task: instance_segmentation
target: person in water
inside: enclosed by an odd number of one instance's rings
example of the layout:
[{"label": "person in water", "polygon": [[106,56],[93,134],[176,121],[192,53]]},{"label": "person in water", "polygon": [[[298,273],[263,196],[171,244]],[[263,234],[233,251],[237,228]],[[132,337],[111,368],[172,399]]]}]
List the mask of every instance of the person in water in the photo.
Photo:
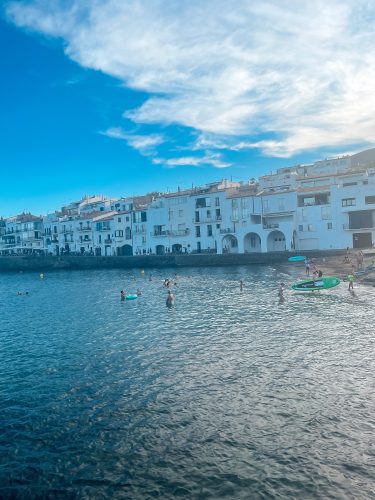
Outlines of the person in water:
[{"label": "person in water", "polygon": [[169,307],[173,306],[174,302],[174,297],[171,291],[172,290],[168,290],[168,293],[166,301],[166,306]]},{"label": "person in water", "polygon": [[240,291],[243,291],[244,281],[242,280],[240,280]]},{"label": "person in water", "polygon": [[138,296],[141,296],[142,294],[141,290],[138,288],[136,292],[137,297]]},{"label": "person in water", "polygon": [[348,278],[349,284],[348,289],[349,291],[353,291],[354,274],[353,276],[353,274],[349,274],[347,278]]},{"label": "person in water", "polygon": [[125,299],[125,293],[122,289],[120,293],[121,301],[124,301]]}]

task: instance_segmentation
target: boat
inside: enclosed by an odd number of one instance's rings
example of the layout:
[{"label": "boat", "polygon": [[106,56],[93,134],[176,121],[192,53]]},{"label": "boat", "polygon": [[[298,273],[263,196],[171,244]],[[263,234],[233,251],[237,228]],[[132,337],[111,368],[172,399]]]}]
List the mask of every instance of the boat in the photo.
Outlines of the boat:
[{"label": "boat", "polygon": [[305,261],[306,259],[306,257],[304,256],[292,256],[288,258],[289,263],[290,262],[294,262]]},{"label": "boat", "polygon": [[326,277],[321,277],[314,280],[308,279],[310,280],[304,280],[293,284],[291,289],[298,291],[314,291],[327,289],[335,287],[340,284],[340,279],[336,277],[328,276],[324,276]]}]

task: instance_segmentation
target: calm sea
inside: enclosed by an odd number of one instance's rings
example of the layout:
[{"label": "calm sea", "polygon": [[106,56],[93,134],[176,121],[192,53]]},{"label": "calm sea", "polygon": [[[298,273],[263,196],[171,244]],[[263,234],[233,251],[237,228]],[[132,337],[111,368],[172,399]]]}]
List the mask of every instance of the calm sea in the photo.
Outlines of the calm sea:
[{"label": "calm sea", "polygon": [[[148,270],[144,273],[120,270],[46,273],[44,280],[36,273],[0,274],[0,498],[156,498],[269,499],[312,498],[357,499],[374,498],[375,464],[375,362],[375,289],[357,286],[355,297],[349,294],[345,284],[324,293],[301,295],[286,291],[284,304],[278,304],[277,282],[291,283],[291,278],[269,267],[181,269],[173,291],[177,300],[174,309],[165,308],[166,291],[161,282],[175,270]],[[120,302],[120,289],[133,292],[139,287],[144,294],[136,301]],[[239,279],[246,281],[242,294],[239,289]],[[17,291],[30,292],[18,297]]]}]

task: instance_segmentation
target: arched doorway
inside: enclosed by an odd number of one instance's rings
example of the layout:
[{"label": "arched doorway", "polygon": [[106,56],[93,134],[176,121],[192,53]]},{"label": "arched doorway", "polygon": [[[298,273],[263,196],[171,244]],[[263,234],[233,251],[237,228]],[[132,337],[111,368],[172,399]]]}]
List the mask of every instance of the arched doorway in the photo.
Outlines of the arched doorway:
[{"label": "arched doorway", "polygon": [[182,253],[182,245],[180,244],[173,244],[172,247],[172,253],[176,254],[177,253]]},{"label": "arched doorway", "polygon": [[246,253],[257,252],[261,252],[261,239],[259,235],[256,233],[253,232],[246,234],[244,238],[244,252]]},{"label": "arched doorway", "polygon": [[286,244],[285,235],[280,231],[273,231],[268,235],[267,242],[267,250],[268,252],[279,251],[284,251],[286,248]]},{"label": "arched doorway", "polygon": [[133,249],[131,245],[126,244],[122,246],[117,248],[117,254],[120,256],[132,256],[133,254]]},{"label": "arched doorway", "polygon": [[163,245],[157,245],[156,248],[156,255],[164,255],[165,253],[165,246]]},{"label": "arched doorway", "polygon": [[238,243],[237,238],[233,235],[229,234],[224,237],[222,241],[223,253],[238,253]]}]

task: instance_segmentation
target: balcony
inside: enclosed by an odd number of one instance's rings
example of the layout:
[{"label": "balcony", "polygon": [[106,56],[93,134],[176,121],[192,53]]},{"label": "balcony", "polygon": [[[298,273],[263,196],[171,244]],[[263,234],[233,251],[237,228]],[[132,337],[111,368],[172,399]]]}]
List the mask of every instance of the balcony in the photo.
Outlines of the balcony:
[{"label": "balcony", "polygon": [[81,244],[83,243],[87,243],[92,241],[91,238],[86,238],[88,239],[82,239],[78,242]]},{"label": "balcony", "polygon": [[222,216],[214,216],[210,217],[201,218],[198,220],[197,221],[194,217],[193,220],[192,220],[194,224],[199,224],[206,223],[210,224],[223,221],[222,220]]},{"label": "balcony", "polygon": [[343,230],[350,231],[360,231],[365,230],[369,231],[374,229],[375,227],[352,227],[348,224],[343,224]]},{"label": "balcony", "polygon": [[105,239],[104,242],[104,244],[112,244],[112,239]]},{"label": "balcony", "polygon": [[277,223],[265,223],[267,224],[263,224],[263,229],[277,229],[279,228],[279,224]]},{"label": "balcony", "polygon": [[235,231],[229,228],[225,228],[227,229],[220,229],[220,234],[227,234],[234,233]]},{"label": "balcony", "polygon": [[92,231],[92,227],[90,226],[82,226],[84,227],[80,227],[79,226],[78,231],[82,232],[87,231]]},{"label": "balcony", "polygon": [[61,231],[60,229],[60,234],[62,234],[73,233],[73,229],[62,229]]},{"label": "balcony", "polygon": [[152,232],[149,234],[153,237],[181,237],[186,236],[190,234],[190,230],[188,229],[184,229],[186,230],[169,230]]}]

